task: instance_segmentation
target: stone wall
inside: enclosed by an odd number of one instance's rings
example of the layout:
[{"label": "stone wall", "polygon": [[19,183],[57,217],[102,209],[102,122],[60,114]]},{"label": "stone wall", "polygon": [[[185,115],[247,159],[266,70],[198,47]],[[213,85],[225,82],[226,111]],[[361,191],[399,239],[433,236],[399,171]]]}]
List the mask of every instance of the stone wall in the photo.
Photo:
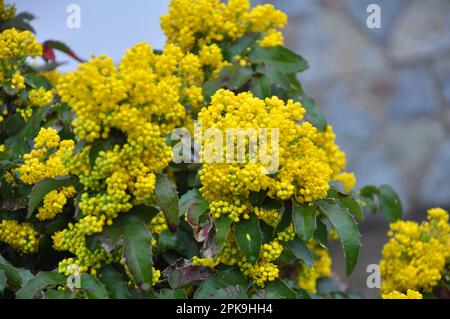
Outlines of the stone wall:
[{"label": "stone wall", "polygon": [[[325,112],[337,135],[339,145],[347,152],[349,169],[357,173],[358,185],[390,183],[399,193],[405,206],[406,218],[423,219],[425,208],[436,206],[450,207],[450,0],[277,0],[270,2],[289,14],[289,24],[285,34],[287,46],[304,56],[310,62],[310,69],[300,75],[300,80]],[[376,297],[379,291],[368,289],[365,283],[367,277],[366,268],[368,264],[378,263],[382,246],[386,240],[387,223],[377,217],[360,224],[363,235],[363,246],[358,266],[348,282],[367,296]],[[381,7],[381,29],[369,29],[366,25],[367,16],[366,7],[374,2]],[[342,253],[335,244],[337,251],[333,252],[334,267],[337,274],[344,277]]]}]

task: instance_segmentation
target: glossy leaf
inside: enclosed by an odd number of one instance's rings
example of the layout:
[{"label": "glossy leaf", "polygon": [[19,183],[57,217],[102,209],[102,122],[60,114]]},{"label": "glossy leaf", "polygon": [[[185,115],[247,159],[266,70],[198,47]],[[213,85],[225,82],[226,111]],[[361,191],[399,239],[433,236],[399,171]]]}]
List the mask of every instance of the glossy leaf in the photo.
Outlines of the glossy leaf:
[{"label": "glossy leaf", "polygon": [[320,201],[318,204],[322,212],[328,219],[337,231],[344,253],[346,265],[346,271],[347,275],[351,274],[356,264],[360,248],[360,238],[361,236],[358,230],[356,223],[348,210],[334,201]]},{"label": "glossy leaf", "polygon": [[259,223],[259,219],[256,215],[252,214],[248,220],[242,220],[235,224],[235,231],[236,241],[239,248],[246,257],[249,262],[254,263],[258,260],[259,253],[262,240],[262,236]]}]

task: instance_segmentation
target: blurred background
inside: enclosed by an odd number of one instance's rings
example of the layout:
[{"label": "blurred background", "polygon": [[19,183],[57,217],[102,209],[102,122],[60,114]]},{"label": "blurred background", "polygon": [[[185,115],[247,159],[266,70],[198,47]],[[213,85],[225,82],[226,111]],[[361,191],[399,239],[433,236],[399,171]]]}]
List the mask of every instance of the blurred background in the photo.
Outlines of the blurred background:
[{"label": "blurred background", "polygon": [[[322,109],[336,132],[338,144],[347,152],[349,170],[356,172],[359,187],[368,184],[391,184],[400,195],[405,209],[405,218],[423,220],[427,208],[437,206],[450,208],[450,0],[276,0],[259,2],[272,3],[289,15],[289,24],[285,31],[286,45],[305,57],[310,62],[310,69],[300,75],[300,80]],[[159,16],[167,11],[168,0],[149,1],[145,0],[122,1],[116,0],[16,0],[18,11],[29,11],[38,17],[33,23],[39,40],[54,39],[65,41],[80,57],[87,58],[92,54],[106,53],[119,61],[127,48],[140,41],[147,41],[155,48],[162,48],[165,40],[159,25]],[[379,217],[369,217],[360,226],[363,246],[357,268],[348,281],[350,286],[368,297],[378,297],[379,291],[366,287],[367,265],[378,263],[389,225]],[[381,9],[381,29],[371,29],[366,26],[368,4],[378,4]],[[81,28],[69,29],[66,25],[68,4],[78,4],[81,10]],[[335,273],[345,281],[344,261],[339,245],[334,242],[332,251]],[[73,70],[77,63],[71,62],[63,66],[61,70]],[[62,56],[58,60],[70,60]]]}]

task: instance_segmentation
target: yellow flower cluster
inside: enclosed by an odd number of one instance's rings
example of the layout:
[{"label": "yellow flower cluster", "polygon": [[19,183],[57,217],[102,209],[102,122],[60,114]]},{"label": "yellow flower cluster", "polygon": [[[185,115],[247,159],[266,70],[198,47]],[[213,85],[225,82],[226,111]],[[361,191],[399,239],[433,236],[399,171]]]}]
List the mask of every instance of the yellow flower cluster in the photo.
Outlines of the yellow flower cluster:
[{"label": "yellow flower cluster", "polygon": [[17,60],[24,60],[28,57],[36,57],[42,55],[42,45],[36,41],[35,36],[29,31],[19,31],[14,28],[3,30],[0,35],[0,60],[10,61],[11,59]]},{"label": "yellow flower cluster", "polygon": [[37,218],[41,220],[47,220],[52,219],[58,214],[62,212],[64,207],[66,204],[68,199],[75,195],[75,189],[72,185],[68,187],[64,187],[58,190],[53,190],[46,194],[43,200],[43,205],[38,208],[38,212],[36,215]]},{"label": "yellow flower cluster", "polygon": [[0,241],[4,242],[22,253],[27,254],[33,253],[37,251],[38,247],[39,238],[37,233],[33,226],[27,223],[20,224],[15,220],[2,220],[0,224]]},{"label": "yellow flower cluster", "polygon": [[275,46],[283,43],[283,37],[280,31],[287,23],[287,16],[282,11],[276,10],[272,4],[259,5],[251,9],[249,0],[230,0],[226,3],[219,0],[171,0],[169,7],[169,13],[161,17],[161,26],[167,37],[169,42],[177,44],[185,51],[193,51],[200,50],[203,46],[224,41],[232,42],[250,32],[257,32],[263,35],[260,45],[269,46]]},{"label": "yellow flower cluster", "polygon": [[350,192],[356,185],[356,178],[354,174],[355,173],[348,172],[344,172],[335,176],[334,180],[341,182],[346,192]]},{"label": "yellow flower cluster", "polygon": [[156,246],[157,242],[157,240],[154,235],[160,235],[163,231],[167,229],[168,227],[165,216],[163,212],[164,211],[160,211],[155,217],[153,217],[148,226],[148,228],[151,232],[153,236],[152,241],[152,247]]},{"label": "yellow flower cluster", "polygon": [[[117,67],[113,63],[112,59],[105,56],[97,57],[81,65],[75,72],[64,75],[58,83],[56,90],[63,102],[68,103],[76,115],[76,119],[72,123],[78,139],[88,142],[85,147],[65,162],[69,171],[78,177],[85,190],[80,199],[79,209],[86,219],[85,223],[93,223],[92,227],[98,227],[97,233],[102,231],[104,224],[111,225],[119,213],[128,211],[132,206],[153,199],[157,173],[167,166],[171,158],[171,148],[165,143],[164,135],[183,122],[186,115],[185,105],[192,108],[203,100],[201,85],[203,81],[203,72],[200,58],[192,53],[184,54],[180,48],[171,44],[167,45],[162,54],[156,54],[147,43],[140,43],[129,49]],[[71,227],[76,231],[67,230],[55,239],[55,246],[62,250],[68,250],[74,253],[83,267],[93,269],[99,261],[106,259],[102,251],[94,255],[85,248],[85,233],[78,231],[78,223]],[[150,222],[149,229],[157,235],[167,227],[161,212]],[[99,144],[104,144],[93,162],[91,154]],[[60,270],[66,272],[69,261],[60,265]],[[155,269],[155,279],[159,278]]]},{"label": "yellow flower cluster", "polygon": [[74,146],[74,142],[71,140],[61,140],[56,130],[52,128],[42,128],[34,140],[35,141],[34,148],[31,152],[24,155],[24,164],[17,169],[20,175],[20,180],[27,184],[34,184],[44,178],[50,178],[67,175],[68,171],[64,164],[64,161],[71,156]]},{"label": "yellow flower cluster", "polygon": [[154,217],[153,217],[150,223],[149,228],[152,233],[158,235],[168,228],[165,216],[163,212],[161,211]]},{"label": "yellow flower cluster", "polygon": [[167,45],[163,53],[159,55],[155,54],[149,45],[145,43],[140,43],[129,49],[117,68],[111,59],[103,55],[79,66],[77,71],[69,73],[62,78],[57,87],[57,91],[63,101],[71,106],[77,117],[73,122],[74,130],[79,138],[91,142],[100,138],[108,138],[111,129],[118,129],[127,135],[129,142],[133,141],[141,145],[155,142],[159,135],[167,133],[180,124],[185,116],[185,109],[182,103],[183,90],[194,86],[199,87],[203,78],[203,74],[199,58],[192,54],[184,54],[181,49],[173,45]]},{"label": "yellow flower cluster", "polygon": [[51,91],[48,91],[41,87],[37,89],[33,89],[28,92],[28,97],[31,104],[32,105],[42,107],[40,106],[45,106],[50,104],[51,103],[53,99],[53,95]]},{"label": "yellow flower cluster", "polygon": [[192,54],[183,54],[180,48],[169,44],[161,55],[156,55],[148,44],[141,43],[129,49],[117,68],[110,57],[101,56],[79,66],[76,72],[65,75],[56,87],[63,100],[71,106],[77,117],[73,122],[74,130],[79,138],[91,142],[110,137],[114,138],[118,131],[125,135],[127,141],[121,146],[117,144],[108,149],[100,151],[92,167],[89,155],[91,144],[87,145],[83,151],[75,155],[68,163],[71,172],[79,177],[86,190],[106,191],[91,195],[85,192],[81,198],[80,207],[84,215],[98,215],[106,212],[108,219],[114,219],[119,212],[131,209],[131,201],[142,202],[152,198],[155,185],[155,173],[163,169],[170,162],[171,152],[162,136],[183,122],[186,112],[182,102],[185,96],[184,90],[188,90],[188,99],[198,104],[201,100],[196,94],[201,94],[200,84],[204,80],[199,58]]},{"label": "yellow flower cluster", "polygon": [[11,87],[20,91],[21,90],[25,88],[25,80],[24,76],[19,72],[21,71],[15,71],[13,75],[11,81]]},{"label": "yellow flower cluster", "polygon": [[4,4],[4,0],[0,0],[0,21],[10,20],[11,19],[15,16],[16,12],[16,10],[15,5],[8,4],[6,5]]},{"label": "yellow flower cluster", "polygon": [[278,224],[281,218],[281,213],[279,210],[275,209],[268,209],[256,207],[255,206],[254,211],[256,216],[267,224],[274,227]]},{"label": "yellow flower cluster", "polygon": [[76,272],[81,273],[89,272],[95,273],[96,269],[101,267],[102,262],[110,263],[113,262],[119,262],[121,257],[121,250],[115,250],[109,253],[102,248],[98,248],[92,251],[86,245],[86,236],[93,235],[102,231],[106,221],[106,216],[87,216],[78,221],[76,224],[69,223],[68,228],[55,233],[52,237],[55,249],[59,251],[63,251],[67,250],[76,256],[76,258],[67,258],[62,260],[59,264],[58,270],[67,276],[76,274]]},{"label": "yellow flower cluster", "polygon": [[332,261],[330,256],[328,250],[324,248],[317,244],[314,240],[310,240],[307,244],[307,246],[314,254],[315,259],[313,265],[309,267],[302,263],[300,267],[299,272],[297,278],[297,283],[299,287],[308,291],[312,293],[317,293],[317,280],[322,277],[329,277],[331,274],[331,269]]},{"label": "yellow flower cluster", "polygon": [[227,265],[237,265],[245,276],[250,277],[257,286],[264,287],[266,282],[274,281],[275,279],[279,277],[279,269],[275,262],[280,256],[283,250],[283,242],[294,240],[295,234],[292,224],[283,231],[278,234],[277,238],[272,241],[272,242],[261,245],[259,257],[258,261],[254,264],[247,261],[247,259],[239,249],[237,245],[235,237],[233,233],[229,234],[221,252],[213,258],[200,258],[196,256],[193,257],[193,265],[201,265],[212,268],[221,263]]},{"label": "yellow flower cluster", "polygon": [[396,291],[392,291],[392,292],[386,294],[382,294],[382,298],[385,299],[423,299],[423,295],[418,292],[414,290],[408,289],[406,294]]},{"label": "yellow flower cluster", "polygon": [[[247,92],[238,94],[225,90],[219,90],[212,98],[210,106],[203,108],[197,118],[202,121],[203,131],[213,128],[222,134],[203,138],[202,142],[202,154],[204,163],[199,173],[202,186],[200,190],[210,204],[211,214],[218,219],[224,213],[237,222],[242,215],[245,220],[253,209],[247,198],[251,192],[267,191],[268,197],[284,200],[294,197],[299,203],[308,202],[322,198],[327,194],[330,181],[345,167],[345,155],[334,143],[334,135],[329,127],[326,132],[320,132],[308,122],[302,121],[305,110],[300,103],[295,103],[291,100],[285,102],[276,97],[260,99]],[[227,132],[233,129],[253,130],[256,134],[244,134],[245,143],[239,143],[237,137],[227,138]],[[267,174],[268,161],[275,159],[279,164],[278,169],[275,173]],[[255,160],[250,157],[250,150],[259,154],[259,159]],[[255,152],[250,146],[258,141],[259,150]],[[234,149],[234,158],[230,159],[226,152]],[[260,129],[266,129],[267,138],[262,138]],[[278,132],[278,141],[272,133],[272,128]],[[245,157],[238,162],[238,155],[243,152]],[[267,150],[268,156],[261,156],[261,150]],[[274,223],[278,217],[273,217],[269,223]],[[261,211],[257,211],[262,218]]]},{"label": "yellow flower cluster", "polygon": [[449,217],[447,212],[439,208],[435,208],[428,210],[427,220],[420,225],[411,221],[398,221],[392,224],[388,233],[390,239],[383,249],[382,254],[383,258],[380,263],[382,281],[381,288],[382,293],[388,293],[395,290],[400,292],[404,292],[409,289],[413,289],[419,291],[429,292],[433,287],[437,285],[444,274],[446,265],[450,256],[450,225],[448,222]]}]

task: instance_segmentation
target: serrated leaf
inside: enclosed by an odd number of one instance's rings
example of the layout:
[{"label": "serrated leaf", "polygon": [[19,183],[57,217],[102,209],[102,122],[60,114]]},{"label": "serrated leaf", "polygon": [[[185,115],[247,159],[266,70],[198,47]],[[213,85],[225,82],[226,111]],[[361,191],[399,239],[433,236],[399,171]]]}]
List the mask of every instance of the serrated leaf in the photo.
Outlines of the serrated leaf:
[{"label": "serrated leaf", "polygon": [[48,287],[60,285],[64,284],[66,281],[65,275],[61,274],[55,270],[56,271],[44,272],[40,272],[34,277],[29,280],[16,294],[16,299],[31,299],[36,296],[37,293]]},{"label": "serrated leaf", "polygon": [[299,238],[295,238],[294,240],[288,243],[288,245],[292,252],[297,258],[302,260],[308,267],[312,266],[314,262],[314,256],[313,254],[304,243]]},{"label": "serrated leaf", "polygon": [[91,275],[87,274],[82,274],[80,280],[81,287],[80,287],[86,294],[89,299],[109,299],[109,294],[104,284],[95,277]]},{"label": "serrated leaf", "polygon": [[322,212],[328,219],[337,231],[344,253],[346,265],[346,271],[347,275],[351,274],[356,264],[359,253],[361,243],[360,242],[360,234],[355,221],[347,209],[343,207],[334,201],[319,201],[318,204]]},{"label": "serrated leaf", "polygon": [[41,203],[43,199],[50,191],[75,184],[76,180],[72,177],[68,176],[64,176],[62,177],[50,178],[46,178],[36,183],[33,187],[29,196],[27,215],[27,218],[30,218],[37,206]]},{"label": "serrated leaf", "polygon": [[295,299],[296,297],[296,293],[290,288],[281,280],[280,279],[276,279],[276,280],[267,284],[266,285],[264,289],[260,290],[256,293],[255,298],[262,299]]},{"label": "serrated leaf", "polygon": [[239,68],[232,74],[229,82],[229,86],[231,90],[235,91],[239,91],[239,89],[245,85],[252,77],[254,73],[252,69],[248,68]]},{"label": "serrated leaf", "polygon": [[172,232],[174,231],[179,223],[178,197],[175,185],[168,179],[166,175],[158,174],[156,176],[156,183],[155,192],[158,203],[165,215],[167,221]]},{"label": "serrated leaf", "polygon": [[259,46],[255,46],[252,50],[249,55],[250,60],[254,63],[269,63],[279,71],[283,73],[294,73],[301,72],[309,68],[307,61],[303,57],[292,51],[284,47],[280,46],[270,47],[264,48]]},{"label": "serrated leaf", "polygon": [[215,274],[209,276],[202,284],[195,294],[195,299],[244,299],[248,298],[247,290],[248,288],[248,282],[238,268],[233,267],[228,269],[219,271]]},{"label": "serrated leaf", "polygon": [[150,291],[152,284],[152,247],[151,243],[152,235],[142,222],[130,219],[128,222],[124,223],[122,227],[123,233],[123,256],[125,260],[125,264],[131,275],[133,280],[138,286],[140,288],[145,291]]},{"label": "serrated leaf", "polygon": [[130,298],[130,294],[128,290],[128,285],[124,278],[122,274],[116,270],[110,265],[104,265],[98,272],[98,278],[104,285],[109,294],[109,297],[113,299],[125,299]]},{"label": "serrated leaf", "polygon": [[261,75],[253,77],[250,86],[249,90],[253,93],[253,95],[259,98],[263,99],[271,96],[270,81],[268,76],[264,74],[261,74]]},{"label": "serrated leaf", "polygon": [[246,50],[249,48],[253,47],[257,40],[260,36],[258,33],[247,33],[247,34],[241,37],[237,40],[231,44],[224,46],[223,51],[224,56],[227,60],[231,61],[236,55],[240,55],[242,56],[246,54]]},{"label": "serrated leaf", "polygon": [[252,213],[248,220],[242,220],[235,224],[235,231],[236,241],[238,246],[241,251],[246,257],[250,263],[254,263],[258,260],[260,248],[262,241],[262,236],[259,223],[259,220],[257,216]]},{"label": "serrated leaf", "polygon": [[294,226],[295,231],[297,235],[301,240],[305,242],[309,240],[313,235],[316,228],[316,216],[317,212],[316,207],[312,206],[308,204],[299,204],[295,202],[293,204],[292,219]]},{"label": "serrated leaf", "polygon": [[327,197],[337,199],[341,205],[345,207],[352,213],[361,221],[365,220],[364,219],[364,216],[361,208],[357,201],[349,194],[344,194],[339,192],[332,188],[331,188],[328,193]]}]

